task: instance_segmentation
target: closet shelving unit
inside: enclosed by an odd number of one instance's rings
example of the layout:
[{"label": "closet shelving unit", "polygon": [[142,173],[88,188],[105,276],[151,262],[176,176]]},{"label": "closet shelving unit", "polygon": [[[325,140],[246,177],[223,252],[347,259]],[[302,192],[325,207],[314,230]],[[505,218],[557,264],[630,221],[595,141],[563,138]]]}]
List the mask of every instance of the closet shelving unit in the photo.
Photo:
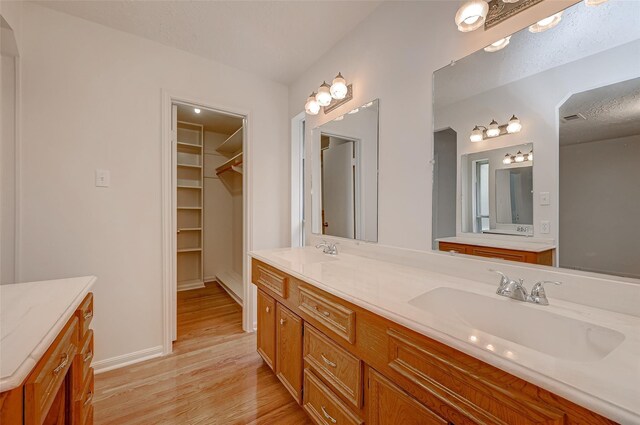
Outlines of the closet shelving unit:
[{"label": "closet shelving unit", "polygon": [[177,190],[176,197],[177,219],[177,283],[178,291],[203,286],[203,161],[204,129],[202,125],[181,121],[177,122],[176,163]]}]

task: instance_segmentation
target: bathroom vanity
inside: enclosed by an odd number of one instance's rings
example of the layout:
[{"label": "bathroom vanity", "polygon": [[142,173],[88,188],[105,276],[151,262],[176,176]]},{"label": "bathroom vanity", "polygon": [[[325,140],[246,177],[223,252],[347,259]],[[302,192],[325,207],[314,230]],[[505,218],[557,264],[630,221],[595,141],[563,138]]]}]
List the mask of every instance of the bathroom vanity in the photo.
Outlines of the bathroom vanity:
[{"label": "bathroom vanity", "polygon": [[555,246],[549,244],[529,242],[515,241],[511,240],[507,241],[495,239],[487,239],[467,237],[449,237],[437,239],[439,250],[447,252],[479,256],[535,264],[552,266]]},{"label": "bathroom vanity", "polygon": [[94,380],[91,366],[94,342],[93,331],[89,328],[93,317],[93,295],[90,291],[97,278],[91,276],[85,277],[4,285],[0,286],[1,309],[2,319],[0,351],[0,423],[7,425],[76,424],[81,425],[93,423],[93,408],[92,404]]},{"label": "bathroom vanity", "polygon": [[[639,342],[633,326],[640,326],[640,318],[577,305],[550,298],[551,306],[530,305],[499,297],[491,285],[415,267],[344,253],[332,257],[310,247],[252,252],[252,282],[258,287],[258,352],[298,403],[317,424],[580,424],[640,423],[638,376],[633,353]],[[593,337],[601,332],[602,339],[584,342],[578,330],[587,328]],[[498,328],[509,317],[522,336]],[[448,261],[468,261],[434,254]]]}]

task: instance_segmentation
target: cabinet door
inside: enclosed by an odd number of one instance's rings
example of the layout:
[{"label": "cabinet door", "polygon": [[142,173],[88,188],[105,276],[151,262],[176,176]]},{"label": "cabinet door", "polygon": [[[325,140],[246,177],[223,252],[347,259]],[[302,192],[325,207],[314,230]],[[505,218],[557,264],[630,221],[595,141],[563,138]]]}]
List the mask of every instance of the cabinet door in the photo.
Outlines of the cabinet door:
[{"label": "cabinet door", "polygon": [[275,366],[276,342],[276,304],[274,299],[267,295],[262,291],[258,289],[257,302],[258,319],[257,338],[257,350],[268,366],[273,370]]},{"label": "cabinet door", "polygon": [[368,408],[368,425],[394,425],[398,424],[409,425],[446,425],[449,423],[437,415],[416,400],[411,397],[373,369],[369,369]]},{"label": "cabinet door", "polygon": [[302,347],[303,327],[301,318],[297,316],[287,309],[278,303],[276,303],[277,331],[277,338],[276,375],[298,403],[301,404],[302,386]]}]

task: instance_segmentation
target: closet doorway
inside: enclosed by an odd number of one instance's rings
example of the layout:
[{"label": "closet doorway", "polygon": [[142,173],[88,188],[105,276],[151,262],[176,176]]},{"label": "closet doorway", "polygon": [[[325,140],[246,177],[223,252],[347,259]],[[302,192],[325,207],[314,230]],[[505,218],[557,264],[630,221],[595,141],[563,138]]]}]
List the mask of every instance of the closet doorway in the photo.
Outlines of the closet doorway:
[{"label": "closet doorway", "polygon": [[[171,131],[174,216],[172,226],[175,235],[173,256],[175,291],[182,293],[174,297],[173,334],[171,340],[175,341],[187,330],[178,328],[186,321],[181,317],[176,323],[177,316],[186,314],[179,303],[188,298],[193,306],[193,299],[209,297],[214,292],[219,299],[222,288],[229,296],[226,302],[244,306],[245,208],[243,159],[246,121],[244,116],[212,109],[205,106],[173,101],[171,105]],[[209,320],[207,310],[187,312],[189,318],[188,322]]]}]

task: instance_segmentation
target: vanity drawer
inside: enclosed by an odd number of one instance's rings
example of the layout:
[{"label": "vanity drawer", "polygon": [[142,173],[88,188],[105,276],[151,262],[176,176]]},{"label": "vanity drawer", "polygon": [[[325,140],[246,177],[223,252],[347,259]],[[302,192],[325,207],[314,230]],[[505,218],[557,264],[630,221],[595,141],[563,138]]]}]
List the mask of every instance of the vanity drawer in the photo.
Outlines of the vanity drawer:
[{"label": "vanity drawer", "polygon": [[86,334],[89,329],[89,326],[93,317],[94,310],[93,295],[92,293],[89,293],[80,305],[77,310],[77,314],[79,321],[79,336],[80,340],[83,340]]},{"label": "vanity drawer", "polygon": [[303,408],[315,423],[321,425],[358,425],[363,424],[363,421],[355,416],[343,402],[317,377],[308,368],[304,372],[304,393]]},{"label": "vanity drawer", "polygon": [[444,251],[452,253],[467,254],[468,252],[469,247],[467,245],[461,244],[452,243],[444,242],[439,242],[439,249],[440,251]]},{"label": "vanity drawer", "polygon": [[299,309],[312,317],[342,338],[353,344],[355,341],[356,325],[355,327],[356,312],[339,303],[330,300],[325,296],[307,287],[299,286],[300,292],[298,302]]},{"label": "vanity drawer", "polygon": [[393,381],[404,387],[429,408],[457,425],[472,424],[565,424],[565,413],[543,402],[524,396],[526,383],[500,370],[469,356],[425,338],[416,339],[395,329],[388,329],[388,365],[391,369],[389,376]]},{"label": "vanity drawer", "polygon": [[75,366],[76,383],[75,387],[80,394],[84,388],[89,376],[89,373],[94,351],[94,338],[93,331],[90,329],[85,338],[81,349],[76,356],[76,368]]},{"label": "vanity drawer", "polygon": [[361,361],[337,345],[305,322],[304,343],[304,359],[309,367],[319,376],[332,387],[335,392],[341,395],[356,408],[360,408],[362,403],[362,365]]},{"label": "vanity drawer", "polygon": [[27,379],[25,386],[25,424],[41,424],[48,412],[60,387],[63,383],[77,351],[78,319],[73,316],[58,337],[52,344],[31,374]]},{"label": "vanity drawer", "polygon": [[260,285],[261,287],[270,291],[284,299],[287,299],[288,293],[288,277],[285,275],[278,272],[273,268],[261,263],[259,263],[254,260],[252,273],[253,281],[256,285]]}]

